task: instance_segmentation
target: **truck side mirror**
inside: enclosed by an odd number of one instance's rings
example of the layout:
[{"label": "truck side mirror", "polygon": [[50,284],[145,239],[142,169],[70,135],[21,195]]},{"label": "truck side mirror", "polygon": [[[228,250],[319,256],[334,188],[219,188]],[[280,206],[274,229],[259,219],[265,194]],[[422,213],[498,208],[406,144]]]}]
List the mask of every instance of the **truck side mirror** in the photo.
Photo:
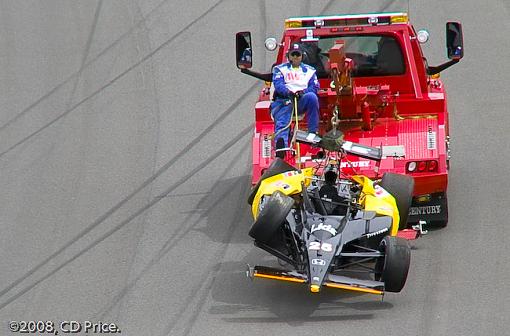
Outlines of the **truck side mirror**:
[{"label": "truck side mirror", "polygon": [[251,33],[249,32],[238,32],[236,35],[236,64],[239,69],[250,69],[252,66],[252,54]]},{"label": "truck side mirror", "polygon": [[463,46],[463,42],[462,27],[460,23],[456,22],[447,22],[446,27],[446,37],[447,55],[449,59],[454,60],[459,60],[463,57],[464,51]]}]

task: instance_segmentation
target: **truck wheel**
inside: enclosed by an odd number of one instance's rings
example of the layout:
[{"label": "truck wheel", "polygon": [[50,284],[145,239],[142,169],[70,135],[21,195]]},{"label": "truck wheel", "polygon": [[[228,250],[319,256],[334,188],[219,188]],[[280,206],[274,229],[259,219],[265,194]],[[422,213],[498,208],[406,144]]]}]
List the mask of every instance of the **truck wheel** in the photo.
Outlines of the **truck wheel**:
[{"label": "truck wheel", "polygon": [[265,204],[259,215],[249,231],[249,235],[257,241],[264,243],[269,244],[274,237],[277,231],[281,226],[294,204],[294,200],[290,197],[285,195],[279,191],[273,193]]},{"label": "truck wheel", "polygon": [[409,214],[409,208],[412,201],[412,197],[414,189],[414,180],[411,176],[391,173],[385,173],[382,178],[380,186],[391,194],[395,198],[400,217],[399,230],[407,228],[407,222]]},{"label": "truck wheel", "polygon": [[406,281],[410,265],[411,251],[408,242],[404,238],[387,236],[381,241],[379,249],[384,254],[384,258],[379,258],[375,266],[375,280],[384,281],[385,291],[392,292],[400,292],[404,286]]}]

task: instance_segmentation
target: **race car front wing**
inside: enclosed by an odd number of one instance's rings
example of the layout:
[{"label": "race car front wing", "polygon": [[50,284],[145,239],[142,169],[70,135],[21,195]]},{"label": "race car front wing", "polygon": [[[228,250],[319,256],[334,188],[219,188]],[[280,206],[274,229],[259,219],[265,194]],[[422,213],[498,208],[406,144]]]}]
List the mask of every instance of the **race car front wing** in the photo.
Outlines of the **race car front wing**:
[{"label": "race car front wing", "polygon": [[[367,280],[359,279],[336,275],[328,274],[322,286],[327,287],[380,295],[384,295],[384,283],[380,281]],[[263,266],[251,266],[249,264],[246,274],[250,279],[261,278],[307,284],[308,280],[306,275],[295,271],[291,271]],[[320,291],[320,290],[312,285],[310,289],[314,294]]]}]

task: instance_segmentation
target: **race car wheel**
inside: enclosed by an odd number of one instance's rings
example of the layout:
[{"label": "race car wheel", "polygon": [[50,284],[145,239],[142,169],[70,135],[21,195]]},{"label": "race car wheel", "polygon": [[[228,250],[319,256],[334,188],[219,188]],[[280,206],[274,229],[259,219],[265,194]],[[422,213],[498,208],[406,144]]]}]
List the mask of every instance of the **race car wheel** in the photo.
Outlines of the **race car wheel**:
[{"label": "race car wheel", "polygon": [[261,176],[258,182],[252,189],[248,198],[248,204],[252,205],[255,197],[260,186],[262,180],[286,172],[295,170],[297,169],[285,161],[277,157],[264,172]]},{"label": "race car wheel", "polygon": [[400,217],[399,230],[407,228],[407,222],[409,214],[409,208],[412,201],[412,197],[414,189],[414,180],[411,176],[391,173],[385,173],[382,178],[380,186],[391,194],[395,198]]},{"label": "race car wheel", "polygon": [[256,220],[253,224],[248,234],[257,241],[268,244],[272,241],[277,231],[281,226],[290,210],[294,204],[294,200],[280,192],[276,190],[265,203]]},{"label": "race car wheel", "polygon": [[387,236],[381,241],[379,249],[384,254],[384,258],[379,258],[375,266],[375,279],[379,281],[383,281],[385,286],[385,291],[392,292],[400,292],[404,286],[406,281],[409,269],[411,253],[410,247],[406,239],[398,237]]}]

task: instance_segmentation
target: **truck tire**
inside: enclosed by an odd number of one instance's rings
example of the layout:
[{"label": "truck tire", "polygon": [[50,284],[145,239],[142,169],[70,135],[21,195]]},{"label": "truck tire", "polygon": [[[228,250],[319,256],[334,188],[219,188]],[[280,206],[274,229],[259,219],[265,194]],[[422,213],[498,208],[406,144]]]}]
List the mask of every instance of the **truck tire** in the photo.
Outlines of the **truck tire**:
[{"label": "truck tire", "polygon": [[384,258],[379,258],[375,266],[375,280],[384,281],[385,291],[392,292],[400,292],[404,286],[406,281],[410,265],[411,252],[410,247],[406,239],[398,237],[386,236],[381,242],[379,248],[380,252],[384,253]]},{"label": "truck tire", "polygon": [[277,231],[285,221],[287,215],[294,204],[294,200],[290,197],[285,195],[279,191],[275,191],[270,197],[259,214],[259,215],[249,231],[249,235],[257,241],[262,243],[269,244],[274,237]]},{"label": "truck tire", "polygon": [[407,228],[407,222],[409,214],[409,209],[412,202],[412,197],[414,189],[414,180],[411,176],[392,173],[385,173],[382,178],[380,186],[391,194],[395,198],[400,217],[399,228],[401,230]]}]

